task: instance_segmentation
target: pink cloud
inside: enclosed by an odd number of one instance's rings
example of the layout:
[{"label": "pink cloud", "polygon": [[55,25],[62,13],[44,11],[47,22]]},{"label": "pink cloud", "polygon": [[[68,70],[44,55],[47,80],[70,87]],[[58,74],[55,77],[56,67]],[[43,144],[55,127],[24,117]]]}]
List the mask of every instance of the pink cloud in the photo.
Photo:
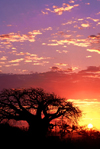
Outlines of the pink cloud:
[{"label": "pink cloud", "polygon": [[67,66],[69,64],[59,63],[55,63],[55,65],[60,66]]},{"label": "pink cloud", "polygon": [[100,37],[97,35],[91,35],[87,37],[90,37],[88,38],[94,39],[98,39]]},{"label": "pink cloud", "polygon": [[47,16],[48,12],[40,11],[45,15],[46,14]]},{"label": "pink cloud", "polygon": [[31,42],[35,42],[35,37],[38,35],[43,34],[39,31],[41,30],[33,30],[32,32],[28,32],[27,36],[26,34],[22,34],[22,35],[18,33],[14,33],[14,32],[8,34],[4,34],[0,35],[0,39],[2,42],[1,43],[2,45],[6,44],[6,48],[12,47],[11,43],[14,42],[23,42],[27,41]]},{"label": "pink cloud", "polygon": [[0,58],[0,60],[5,60],[3,61],[7,60],[7,56],[4,56]]},{"label": "pink cloud", "polygon": [[88,73],[92,72],[95,73],[100,72],[100,66],[88,66],[86,70],[83,70],[78,73],[84,73],[82,72]]},{"label": "pink cloud", "polygon": [[38,63],[40,62],[36,63],[33,63],[33,65],[43,65],[43,63]]},{"label": "pink cloud", "polygon": [[[70,45],[72,44],[76,46],[82,47],[86,47],[90,46],[90,44],[89,40],[85,39],[63,39],[65,40],[51,40],[51,43],[53,41],[53,43],[48,44],[48,46],[52,46],[65,45],[65,44]],[[55,43],[54,44],[54,42],[55,42]],[[58,50],[58,52],[59,52],[59,51]]]},{"label": "pink cloud", "polygon": [[26,63],[28,63],[32,62],[32,60],[25,60]]},{"label": "pink cloud", "polygon": [[5,64],[5,62],[0,62],[0,64]]},{"label": "pink cloud", "polygon": [[9,24],[6,26],[10,27],[13,25]]},{"label": "pink cloud", "polygon": [[85,28],[90,27],[90,24],[86,23],[80,25]]},{"label": "pink cloud", "polygon": [[100,13],[99,11],[97,14],[98,16]]},{"label": "pink cloud", "polygon": [[87,56],[85,57],[88,58],[93,57],[89,55]]},{"label": "pink cloud", "polygon": [[56,52],[61,53],[68,53],[68,51],[67,50],[59,51],[61,50],[56,50]]},{"label": "pink cloud", "polygon": [[96,49],[87,49],[87,51],[91,52],[95,52],[99,54],[100,54],[100,50]]},{"label": "pink cloud", "polygon": [[24,60],[24,58],[19,58],[21,59],[17,59],[9,61],[9,63],[13,63],[20,62]]},{"label": "pink cloud", "polygon": [[52,27],[50,27],[42,29],[44,31],[52,30]]},{"label": "pink cloud", "polygon": [[68,73],[72,72],[80,68],[77,67],[72,67],[64,69],[61,67],[57,67],[60,66],[65,66],[66,65],[67,67],[67,64],[60,63],[56,63],[57,66],[54,66],[50,67],[51,71],[57,72],[61,72]]},{"label": "pink cloud", "polygon": [[85,3],[86,5],[90,5],[90,3]]},{"label": "pink cloud", "polygon": [[18,66],[20,64],[18,63],[14,64],[11,64],[11,66]]},{"label": "pink cloud", "polygon": [[5,65],[5,67],[10,67],[12,65]]},{"label": "pink cloud", "polygon": [[89,19],[95,22],[98,22],[100,19],[94,19],[90,17],[87,17],[87,19]]},{"label": "pink cloud", "polygon": [[74,3],[74,0],[70,0],[69,3]]},{"label": "pink cloud", "polygon": [[22,70],[22,72],[27,72],[29,70]]},{"label": "pink cloud", "polygon": [[[69,11],[75,7],[78,7],[79,5],[80,4],[76,4],[72,6],[68,4],[64,3],[63,2],[62,7],[54,6],[53,5],[53,10],[52,10],[48,8],[46,8],[46,10],[52,12],[52,13],[56,13],[58,15],[62,15],[64,13],[62,12]],[[71,1],[72,4],[74,1]]]},{"label": "pink cloud", "polygon": [[49,68],[53,71],[59,71],[60,70],[59,67],[55,66],[53,66]]}]

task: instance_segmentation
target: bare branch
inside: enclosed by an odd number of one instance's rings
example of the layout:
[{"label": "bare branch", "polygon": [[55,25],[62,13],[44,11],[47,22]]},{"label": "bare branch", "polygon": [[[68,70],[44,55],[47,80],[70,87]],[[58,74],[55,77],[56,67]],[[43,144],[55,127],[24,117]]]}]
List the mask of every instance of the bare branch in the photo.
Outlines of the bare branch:
[{"label": "bare branch", "polygon": [[[81,113],[81,111],[70,102],[67,102],[66,99],[58,97],[58,96],[53,93],[48,93],[44,92],[44,90],[40,88],[31,88],[27,89],[15,89],[3,90],[0,94],[0,122],[4,119],[26,120],[29,124],[29,126],[33,129],[37,128],[37,130],[33,130],[37,133],[37,131],[40,131],[40,127],[42,132],[46,132],[50,125],[50,121],[54,119],[58,118],[62,116],[75,122],[77,122],[77,118],[80,117]],[[42,127],[44,128],[41,128]]]}]

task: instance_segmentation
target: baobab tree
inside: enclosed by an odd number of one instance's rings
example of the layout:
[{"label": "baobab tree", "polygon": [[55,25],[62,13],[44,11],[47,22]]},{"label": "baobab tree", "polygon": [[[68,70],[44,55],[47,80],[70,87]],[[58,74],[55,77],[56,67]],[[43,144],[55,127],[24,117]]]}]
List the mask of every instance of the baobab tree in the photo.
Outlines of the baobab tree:
[{"label": "baobab tree", "polygon": [[39,88],[30,88],[28,89],[4,89],[0,94],[0,122],[2,122],[4,120],[17,120],[15,121],[23,120],[27,121],[29,125],[29,131],[34,134],[41,135],[45,135],[51,125],[52,120],[56,119],[62,116],[63,116],[67,119],[70,119],[72,123],[77,123],[78,119],[81,115],[81,112],[78,107],[74,106],[72,102],[68,102],[66,99],[59,97],[53,93],[46,93],[43,89]]}]

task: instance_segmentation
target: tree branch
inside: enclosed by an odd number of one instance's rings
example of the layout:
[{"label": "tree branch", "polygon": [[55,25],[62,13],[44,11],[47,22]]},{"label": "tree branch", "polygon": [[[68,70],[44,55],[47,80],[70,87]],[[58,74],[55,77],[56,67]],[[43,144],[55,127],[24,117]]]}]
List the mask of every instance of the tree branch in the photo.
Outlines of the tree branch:
[{"label": "tree branch", "polygon": [[[1,101],[0,102],[2,105],[3,107],[3,105],[6,106],[10,107],[10,108],[15,110],[16,112],[21,113],[22,111],[12,104],[8,104]],[[3,108],[2,106],[1,108]]]},{"label": "tree branch", "polygon": [[51,120],[59,117],[65,114],[66,112],[66,110],[61,107],[59,107],[56,113],[52,114],[48,114],[49,117],[49,121],[51,121]]}]

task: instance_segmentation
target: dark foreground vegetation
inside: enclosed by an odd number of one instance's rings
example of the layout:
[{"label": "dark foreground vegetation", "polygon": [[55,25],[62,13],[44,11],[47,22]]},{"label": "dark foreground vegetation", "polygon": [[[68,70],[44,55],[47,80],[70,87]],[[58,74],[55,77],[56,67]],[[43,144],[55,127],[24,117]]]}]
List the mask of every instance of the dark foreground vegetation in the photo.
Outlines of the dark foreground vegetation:
[{"label": "dark foreground vegetation", "polygon": [[[92,130],[87,130],[86,128],[78,126],[78,119],[82,114],[81,110],[77,107],[71,102],[69,102],[65,99],[59,97],[53,93],[46,93],[43,89],[37,88],[31,88],[27,89],[7,89],[3,90],[0,94],[0,143],[3,147],[18,148],[25,148],[23,147],[32,148],[65,148],[86,149],[90,148],[91,149],[95,148],[98,149],[100,146],[100,133],[97,131],[90,129]],[[17,126],[11,125],[10,121],[26,121],[28,124],[28,129],[22,129]],[[78,134],[78,137],[75,137],[75,133]],[[74,138],[73,139],[72,134],[74,134]],[[57,130],[60,133],[56,133]]]},{"label": "dark foreground vegetation", "polygon": [[[61,138],[61,136],[54,136],[54,134],[48,135],[46,137],[42,138],[42,137],[38,139],[33,135],[28,132],[29,131],[21,130],[20,128],[16,127],[9,126],[6,122],[6,124],[1,124],[0,127],[0,137],[1,137],[0,141],[0,145],[4,145],[1,147],[6,148],[4,147],[17,148],[23,148],[25,147],[30,149],[31,148],[52,148],[50,149],[56,148],[60,148],[65,149],[69,148],[79,149],[99,149],[100,147],[100,132],[96,131],[91,132],[91,134],[85,130],[84,129],[83,135],[79,138],[73,138],[69,137],[65,138]],[[81,134],[83,133],[81,132],[80,132]]]}]

